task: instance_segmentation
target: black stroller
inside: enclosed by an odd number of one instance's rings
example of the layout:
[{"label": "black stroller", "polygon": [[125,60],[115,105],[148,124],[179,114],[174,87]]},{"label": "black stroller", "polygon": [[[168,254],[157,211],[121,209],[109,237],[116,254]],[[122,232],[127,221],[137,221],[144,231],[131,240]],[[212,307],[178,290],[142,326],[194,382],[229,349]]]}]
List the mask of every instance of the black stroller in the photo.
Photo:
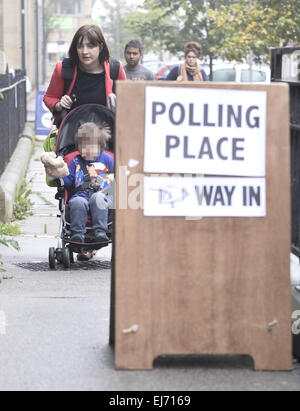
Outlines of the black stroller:
[{"label": "black stroller", "polygon": [[[51,269],[56,269],[57,262],[63,264],[64,268],[69,268],[74,261],[73,253],[90,252],[101,249],[111,243],[112,233],[112,219],[113,221],[112,209],[109,209],[108,218],[108,229],[107,236],[109,240],[105,242],[95,242],[95,238],[91,222],[90,215],[86,227],[86,234],[84,243],[79,244],[71,241],[70,220],[70,215],[68,203],[70,196],[70,188],[64,186],[62,178],[57,189],[57,193],[55,197],[59,202],[59,212],[60,224],[57,248],[51,247],[49,250],[49,265]],[[65,162],[69,165],[73,158],[80,153],[75,149],[74,137],[79,127],[83,124],[89,122],[104,122],[111,128],[111,140],[110,138],[107,152],[113,156],[113,146],[115,127],[114,123],[115,117],[114,112],[101,105],[93,104],[86,104],[78,107],[69,112],[64,118],[58,130],[55,153],[63,157]]]}]

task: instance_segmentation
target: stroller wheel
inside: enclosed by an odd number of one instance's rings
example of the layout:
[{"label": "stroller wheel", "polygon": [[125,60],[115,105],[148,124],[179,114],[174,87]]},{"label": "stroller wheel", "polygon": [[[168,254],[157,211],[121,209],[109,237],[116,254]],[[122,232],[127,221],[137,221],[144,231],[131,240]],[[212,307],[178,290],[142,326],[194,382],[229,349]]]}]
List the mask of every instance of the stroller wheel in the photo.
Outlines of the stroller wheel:
[{"label": "stroller wheel", "polygon": [[69,246],[65,246],[67,247],[63,248],[62,253],[63,264],[65,268],[70,268],[71,264],[72,257],[71,255],[71,251]]},{"label": "stroller wheel", "polygon": [[56,254],[55,249],[56,248],[53,247],[49,248],[49,263],[50,269],[51,269],[55,270],[56,268]]},{"label": "stroller wheel", "polygon": [[56,259],[59,264],[62,264],[62,248],[57,248],[56,251]]},{"label": "stroller wheel", "polygon": [[68,246],[70,254],[70,262],[72,263],[76,262],[74,260],[74,257],[71,246]]}]

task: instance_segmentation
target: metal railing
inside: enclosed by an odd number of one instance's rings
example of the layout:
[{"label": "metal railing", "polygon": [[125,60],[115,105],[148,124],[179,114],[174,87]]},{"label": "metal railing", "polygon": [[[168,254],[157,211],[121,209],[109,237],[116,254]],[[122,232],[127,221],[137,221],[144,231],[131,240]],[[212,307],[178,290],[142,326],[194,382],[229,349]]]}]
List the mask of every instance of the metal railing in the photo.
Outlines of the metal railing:
[{"label": "metal railing", "polygon": [[290,131],[291,153],[291,189],[292,207],[291,211],[292,221],[291,238],[292,248],[292,252],[300,258],[300,47],[284,47],[282,48],[275,48],[271,50],[271,76],[273,82],[288,82],[290,89]]},{"label": "metal railing", "polygon": [[16,146],[25,125],[26,119],[26,79],[23,70],[15,70],[15,76],[9,73],[0,75],[0,175],[2,174]]}]

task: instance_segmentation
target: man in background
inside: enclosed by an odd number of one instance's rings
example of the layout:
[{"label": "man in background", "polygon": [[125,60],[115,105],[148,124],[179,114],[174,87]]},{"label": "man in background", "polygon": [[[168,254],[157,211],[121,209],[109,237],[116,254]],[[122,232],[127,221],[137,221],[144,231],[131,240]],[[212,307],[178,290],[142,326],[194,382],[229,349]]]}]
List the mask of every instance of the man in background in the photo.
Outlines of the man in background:
[{"label": "man in background", "polygon": [[140,62],[143,56],[143,48],[141,44],[138,40],[132,40],[126,44],[124,54],[127,65],[123,66],[128,80],[145,80],[143,81],[151,80],[155,80],[155,76],[152,72],[142,65],[141,66]]}]

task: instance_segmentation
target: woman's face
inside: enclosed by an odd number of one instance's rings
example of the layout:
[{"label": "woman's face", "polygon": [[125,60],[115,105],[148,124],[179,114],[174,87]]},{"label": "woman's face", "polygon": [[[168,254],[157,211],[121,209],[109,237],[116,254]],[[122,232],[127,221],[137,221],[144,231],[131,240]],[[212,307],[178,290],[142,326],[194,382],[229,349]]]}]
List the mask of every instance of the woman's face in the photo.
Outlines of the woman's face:
[{"label": "woman's face", "polygon": [[197,57],[195,53],[191,51],[192,52],[189,52],[186,56],[186,63],[191,66],[195,66],[197,63]]},{"label": "woman's face", "polygon": [[102,50],[103,47],[92,43],[89,41],[88,37],[84,37],[77,45],[77,51],[80,62],[84,68],[88,69],[99,65],[99,55]]}]

